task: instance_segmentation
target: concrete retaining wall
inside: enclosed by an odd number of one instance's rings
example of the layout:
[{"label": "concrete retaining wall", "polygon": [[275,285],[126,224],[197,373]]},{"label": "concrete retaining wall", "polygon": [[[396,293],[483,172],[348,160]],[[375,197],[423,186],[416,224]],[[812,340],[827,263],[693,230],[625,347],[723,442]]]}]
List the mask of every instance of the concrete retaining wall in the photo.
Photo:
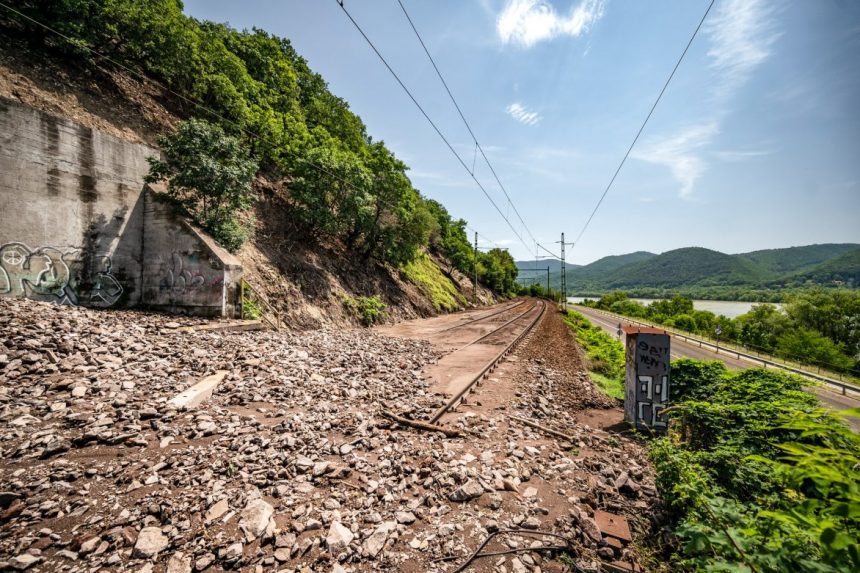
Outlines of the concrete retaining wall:
[{"label": "concrete retaining wall", "polygon": [[[174,214],[169,205],[153,206],[147,215],[145,206],[156,203],[152,191],[144,192],[143,178],[150,168],[145,158],[159,154],[156,149],[120,139],[0,97],[0,296],[20,296],[71,305],[123,308],[144,305],[175,312],[232,316],[235,307],[236,283],[242,272],[237,260]],[[186,273],[196,273],[183,288],[178,288]],[[163,264],[174,259],[174,253],[182,268]],[[164,281],[164,277],[172,272],[175,279]]]}]

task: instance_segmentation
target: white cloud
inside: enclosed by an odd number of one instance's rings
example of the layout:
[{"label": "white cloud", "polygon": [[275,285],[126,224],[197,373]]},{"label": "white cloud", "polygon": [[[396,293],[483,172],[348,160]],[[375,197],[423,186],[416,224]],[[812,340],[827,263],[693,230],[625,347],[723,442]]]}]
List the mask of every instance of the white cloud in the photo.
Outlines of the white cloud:
[{"label": "white cloud", "polygon": [[773,152],[769,150],[719,150],[712,153],[717,158],[723,161],[730,162],[743,161],[748,159],[770,155]]},{"label": "white cloud", "polygon": [[[674,177],[681,185],[679,195],[683,198],[690,197],[696,182],[706,170],[707,164],[701,156],[700,151],[712,142],[719,132],[720,121],[728,112],[729,99],[747,82],[755,69],[765,62],[772,54],[773,45],[780,35],[775,29],[774,8],[764,0],[724,0],[704,28],[711,44],[707,52],[715,84],[714,97],[709,105],[713,111],[701,122],[696,125],[685,127],[661,140],[654,140],[632,154],[634,158],[668,167]],[[768,153],[753,151],[716,151],[713,156],[725,161],[738,161]]]},{"label": "white cloud", "polygon": [[537,112],[531,111],[523,105],[517,102],[507,105],[506,111],[511,117],[520,122],[527,125],[533,125],[539,122],[543,118]]},{"label": "white cloud", "polygon": [[585,0],[573,7],[567,16],[558,14],[551,3],[545,0],[509,0],[497,18],[496,27],[499,38],[506,44],[511,43],[527,48],[539,42],[549,40],[561,35],[577,37],[584,33],[603,16],[605,0]]},{"label": "white cloud", "polygon": [[665,166],[669,168],[674,178],[681,183],[680,196],[687,197],[691,194],[696,180],[702,175],[706,168],[705,162],[694,153],[706,144],[719,132],[716,122],[687,127],[671,137],[645,144],[642,148],[633,152],[631,156],[637,159]]},{"label": "white cloud", "polygon": [[719,94],[727,97],[748,79],[754,69],[766,61],[772,53],[772,47],[781,34],[775,30],[774,9],[771,4],[762,0],[727,0],[721,4],[717,12],[707,24],[705,30],[711,41],[711,46],[707,53],[711,61],[711,66],[718,74],[720,83]]}]

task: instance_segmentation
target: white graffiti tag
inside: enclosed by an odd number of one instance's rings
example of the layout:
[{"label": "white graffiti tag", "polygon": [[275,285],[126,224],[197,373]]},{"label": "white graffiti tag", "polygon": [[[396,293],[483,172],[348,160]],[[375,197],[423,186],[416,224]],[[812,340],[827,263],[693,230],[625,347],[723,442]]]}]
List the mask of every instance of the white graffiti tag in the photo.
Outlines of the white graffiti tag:
[{"label": "white graffiti tag", "polygon": [[79,292],[81,273],[80,248],[61,249],[53,247],[41,247],[33,249],[21,242],[12,242],[0,245],[0,296],[24,297],[63,304],[76,305],[80,304],[103,307],[111,306],[116,303],[123,291],[122,286],[111,273],[111,258],[106,255],[96,255],[93,260],[99,265],[92,282],[92,287],[86,292]]}]

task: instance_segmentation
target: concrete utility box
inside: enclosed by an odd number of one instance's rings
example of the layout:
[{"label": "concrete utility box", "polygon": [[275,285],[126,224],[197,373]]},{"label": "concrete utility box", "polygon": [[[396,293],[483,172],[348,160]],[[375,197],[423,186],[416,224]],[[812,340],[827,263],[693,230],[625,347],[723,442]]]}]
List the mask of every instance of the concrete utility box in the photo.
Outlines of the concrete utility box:
[{"label": "concrete utility box", "polygon": [[637,428],[646,428],[660,431],[665,430],[667,425],[665,417],[661,413],[666,408],[670,395],[670,336],[666,331],[655,328],[629,326],[622,329],[626,336],[625,419]]}]

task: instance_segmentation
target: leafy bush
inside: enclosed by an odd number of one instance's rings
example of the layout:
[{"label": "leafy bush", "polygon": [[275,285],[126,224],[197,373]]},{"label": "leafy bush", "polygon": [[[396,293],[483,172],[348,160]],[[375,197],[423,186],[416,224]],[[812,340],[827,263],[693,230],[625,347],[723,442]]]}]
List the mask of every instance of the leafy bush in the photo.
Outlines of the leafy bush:
[{"label": "leafy bush", "polygon": [[361,296],[356,298],[356,304],[359,316],[362,322],[365,326],[371,326],[385,317],[385,310],[388,306],[382,302],[378,296],[374,295],[369,297]]},{"label": "leafy bush", "polygon": [[794,376],[758,368],[734,374],[715,364],[683,360],[673,362],[673,402],[669,435],[652,443],[650,451],[657,475],[657,485],[670,510],[681,545],[671,570],[692,571],[739,571],[763,573],[788,571],[829,573],[860,568],[858,529],[860,518],[860,438],[834,416],[819,409],[815,397],[802,390],[804,381]]},{"label": "leafy bush", "polygon": [[590,365],[590,370],[598,376],[592,376],[593,381],[608,395],[622,400],[624,396],[625,362],[625,351],[622,343],[598,327],[594,327],[582,314],[569,310],[565,320],[566,324],[572,329],[578,341],[585,351]]},{"label": "leafy bush", "polygon": [[701,361],[684,358],[671,361],[671,388],[672,400],[676,402],[705,399],[710,396],[714,388],[708,386],[716,381],[724,380],[728,373],[726,366],[722,361]]},{"label": "leafy bush", "polygon": [[176,132],[159,139],[164,159],[149,157],[150,171],[146,178],[149,183],[168,179],[168,194],[191,216],[229,250],[237,251],[248,237],[250,225],[240,221],[239,216],[251,206],[253,198],[252,183],[258,166],[250,159],[236,138],[226,135],[220,127],[201,120],[192,119],[179,125]]},{"label": "leafy bush", "polygon": [[363,325],[368,327],[382,320],[386,315],[385,311],[387,307],[376,294],[369,297],[365,296],[361,296],[354,298],[347,296],[342,297],[342,301],[347,308],[356,315]]}]

